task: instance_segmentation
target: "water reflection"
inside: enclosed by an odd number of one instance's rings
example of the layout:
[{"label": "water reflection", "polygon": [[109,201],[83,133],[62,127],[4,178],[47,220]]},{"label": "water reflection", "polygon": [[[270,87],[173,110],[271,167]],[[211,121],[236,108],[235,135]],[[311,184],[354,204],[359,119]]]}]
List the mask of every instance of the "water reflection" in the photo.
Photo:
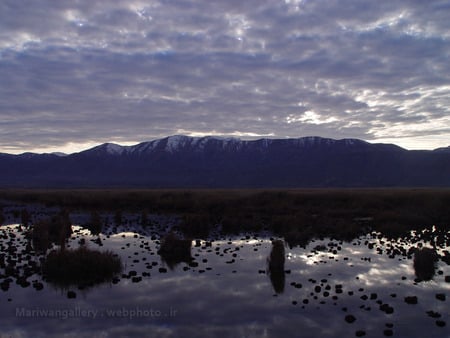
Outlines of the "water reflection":
[{"label": "water reflection", "polygon": [[[302,247],[286,248],[283,240],[271,241],[268,235],[245,234],[240,236],[214,238],[197,246],[171,233],[159,242],[159,235],[171,228],[141,227],[124,214],[124,225],[118,226],[115,234],[113,223],[107,224],[98,236],[93,236],[87,231],[76,229],[68,241],[67,247],[76,248],[83,242],[92,249],[111,250],[120,255],[125,265],[124,273],[114,283],[98,285],[87,292],[72,288],[74,298],[68,298],[67,292],[53,289],[36,270],[23,281],[41,282],[39,289],[16,283],[17,276],[23,276],[24,261],[36,259],[35,254],[22,251],[26,242],[16,227],[0,230],[0,243],[3,252],[0,258],[0,283],[7,280],[8,288],[0,293],[0,335],[12,336],[57,337],[69,332],[78,337],[102,336],[148,336],[149,332],[154,332],[156,336],[185,336],[208,337],[212,335],[230,336],[295,336],[301,326],[303,336],[334,337],[338,336],[353,337],[357,330],[365,330],[367,336],[383,336],[386,329],[392,329],[396,337],[443,337],[449,335],[449,321],[448,300],[435,294],[449,294],[450,286],[444,279],[450,274],[450,268],[441,261],[437,262],[434,280],[429,283],[413,283],[417,273],[413,267],[413,258],[405,256],[412,244],[406,241],[397,243],[372,234],[347,242],[326,239],[317,240]],[[75,309],[97,311],[97,318],[76,317],[63,320],[51,317],[28,317],[21,314],[21,309]],[[3,266],[14,265],[20,273],[8,276]],[[414,305],[405,304],[404,297],[417,297],[418,303]],[[344,318],[350,314],[356,318],[355,324],[348,324]],[[163,269],[166,264],[171,270]],[[274,290],[278,297],[273,297]]]},{"label": "water reflection", "polygon": [[272,248],[269,257],[267,258],[268,268],[268,272],[274,291],[279,294],[284,292],[285,284],[285,272],[284,268],[285,262],[285,245],[283,240],[273,240],[272,243]]}]

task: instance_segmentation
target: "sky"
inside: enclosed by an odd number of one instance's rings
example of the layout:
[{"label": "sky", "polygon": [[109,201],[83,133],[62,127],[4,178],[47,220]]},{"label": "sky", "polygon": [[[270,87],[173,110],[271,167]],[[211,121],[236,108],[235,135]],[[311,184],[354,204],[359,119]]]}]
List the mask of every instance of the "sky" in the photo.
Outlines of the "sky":
[{"label": "sky", "polygon": [[147,1],[119,0],[1,0],[0,5],[0,152],[19,153],[27,151],[42,152],[61,151],[71,153],[105,142],[129,145],[177,134],[195,136],[218,135],[247,139],[316,136],[335,138],[357,138],[372,142],[394,143],[408,149],[431,149],[450,146],[450,1],[396,0],[383,1],[363,0],[164,0]]}]

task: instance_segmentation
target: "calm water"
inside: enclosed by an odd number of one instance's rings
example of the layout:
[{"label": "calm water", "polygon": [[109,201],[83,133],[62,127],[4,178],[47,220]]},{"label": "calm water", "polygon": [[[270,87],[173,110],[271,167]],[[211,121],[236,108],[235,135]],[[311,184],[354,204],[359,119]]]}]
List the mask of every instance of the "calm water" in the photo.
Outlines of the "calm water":
[{"label": "calm water", "polygon": [[[112,250],[120,255],[125,266],[117,284],[109,283],[82,290],[75,287],[63,291],[43,281],[43,290],[35,290],[33,283],[42,282],[41,276],[36,274],[29,278],[30,286],[24,287],[16,284],[14,278],[7,291],[0,291],[0,336],[31,337],[86,337],[99,336],[108,337],[179,336],[212,337],[261,337],[283,336],[351,337],[364,334],[368,337],[450,337],[449,305],[450,285],[444,278],[450,274],[450,267],[440,260],[437,264],[436,274],[431,281],[414,283],[415,275],[412,258],[401,255],[389,256],[392,247],[409,249],[410,243],[397,242],[392,243],[373,234],[359,238],[349,243],[327,240],[313,241],[305,248],[286,248],[284,269],[269,273],[267,260],[272,250],[271,234],[243,234],[233,237],[214,236],[215,240],[192,242],[191,254],[194,263],[181,263],[170,267],[157,253],[160,235],[176,222],[176,218],[151,216],[154,226],[143,229],[138,224],[137,215],[125,215],[125,225],[114,227],[110,224],[99,237],[102,245],[86,230],[79,226],[73,226],[74,233],[69,241],[69,247],[76,248],[83,237],[88,247],[103,250]],[[0,243],[5,260],[14,259],[19,269],[37,257],[22,253],[27,243],[11,215],[9,226],[2,226]],[[71,214],[73,224],[84,224],[88,218],[84,214]],[[417,296],[417,304],[407,304],[404,297]],[[74,291],[77,297],[68,299],[67,291]],[[18,252],[7,251],[16,246]]]}]

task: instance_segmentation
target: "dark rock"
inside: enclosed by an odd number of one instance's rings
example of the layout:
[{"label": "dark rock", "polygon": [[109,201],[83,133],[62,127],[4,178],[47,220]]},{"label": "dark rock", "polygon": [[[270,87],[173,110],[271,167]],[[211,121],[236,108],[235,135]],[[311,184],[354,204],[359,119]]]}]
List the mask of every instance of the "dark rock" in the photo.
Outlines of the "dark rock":
[{"label": "dark rock", "polygon": [[366,332],[363,330],[359,330],[355,332],[355,336],[357,337],[361,337],[366,335]]},{"label": "dark rock", "polygon": [[439,293],[437,294],[436,295],[436,299],[440,300],[441,301],[445,301],[446,299],[446,295],[443,293]]},{"label": "dark rock", "polygon": [[390,306],[387,304],[382,304],[379,309],[387,314],[392,314],[394,312],[394,308]]},{"label": "dark rock", "polygon": [[384,335],[389,337],[392,336],[393,336],[393,330],[389,329],[387,329],[383,331],[383,333]]},{"label": "dark rock", "polygon": [[413,305],[418,303],[418,298],[415,296],[408,296],[404,298],[404,301],[408,304],[409,304]]},{"label": "dark rock", "polygon": [[76,298],[76,293],[73,291],[68,291],[67,293],[67,297],[70,299],[72,299]]},{"label": "dark rock", "polygon": [[437,312],[431,310],[426,312],[429,317],[434,318],[440,318],[441,316],[441,314]]},{"label": "dark rock", "polygon": [[352,323],[356,321],[356,318],[352,315],[348,314],[350,315],[346,315],[345,317],[345,321],[348,323]]},{"label": "dark rock", "polygon": [[0,283],[0,288],[4,291],[8,291],[8,290],[10,286],[11,285],[7,282],[2,281],[4,282]]},{"label": "dark rock", "polygon": [[21,286],[22,288],[26,288],[30,286],[32,284],[24,278],[21,278],[17,280],[17,284]]},{"label": "dark rock", "polygon": [[42,290],[44,287],[43,283],[39,282],[35,282],[37,283],[33,283],[33,288],[38,291]]},{"label": "dark rock", "polygon": [[436,323],[437,326],[440,327],[444,327],[446,326],[446,322],[441,320],[437,320]]}]

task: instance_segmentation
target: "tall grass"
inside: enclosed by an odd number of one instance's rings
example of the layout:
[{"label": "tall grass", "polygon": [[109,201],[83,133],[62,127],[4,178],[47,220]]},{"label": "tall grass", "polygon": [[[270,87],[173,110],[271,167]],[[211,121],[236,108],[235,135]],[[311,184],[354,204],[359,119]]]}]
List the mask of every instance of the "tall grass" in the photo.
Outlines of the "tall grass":
[{"label": "tall grass", "polygon": [[96,211],[92,211],[90,217],[90,221],[85,226],[93,235],[97,235],[101,232],[103,227],[102,222],[102,220],[100,214]]},{"label": "tall grass", "polygon": [[43,219],[34,223],[31,228],[32,234],[32,239],[33,245],[36,251],[46,251],[50,246],[53,243],[57,244],[61,246],[61,248],[65,248],[65,240],[71,236],[72,232],[71,222],[67,211],[62,211],[57,215],[49,219]]}]

